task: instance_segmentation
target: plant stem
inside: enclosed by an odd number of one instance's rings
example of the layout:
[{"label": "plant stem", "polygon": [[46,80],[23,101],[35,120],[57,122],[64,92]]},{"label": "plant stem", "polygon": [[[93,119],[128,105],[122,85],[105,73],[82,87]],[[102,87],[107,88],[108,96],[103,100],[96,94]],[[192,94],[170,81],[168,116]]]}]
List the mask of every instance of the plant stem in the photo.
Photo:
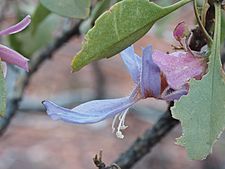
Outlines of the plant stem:
[{"label": "plant stem", "polygon": [[214,2],[215,10],[215,24],[214,33],[214,37],[213,41],[215,41],[214,43],[215,45],[213,47],[216,51],[217,49],[219,54],[220,52],[221,36],[221,3],[217,2]]},{"label": "plant stem", "polygon": [[208,44],[210,47],[213,41],[211,37],[208,33],[203,25],[198,13],[197,4],[197,0],[194,0],[193,3],[195,15],[197,20],[198,24],[203,32],[206,39],[207,39],[208,43]]},{"label": "plant stem", "polygon": [[206,12],[208,8],[207,3],[208,5],[207,0],[204,0],[201,14],[201,18],[203,26],[205,27],[206,21]]}]

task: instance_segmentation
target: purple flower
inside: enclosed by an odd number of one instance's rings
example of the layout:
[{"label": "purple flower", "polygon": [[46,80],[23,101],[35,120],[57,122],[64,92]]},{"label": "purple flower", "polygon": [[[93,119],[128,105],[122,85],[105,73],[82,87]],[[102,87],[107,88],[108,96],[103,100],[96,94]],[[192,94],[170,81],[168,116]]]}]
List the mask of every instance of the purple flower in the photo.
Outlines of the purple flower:
[{"label": "purple flower", "polygon": [[178,51],[170,54],[166,54],[160,51],[157,50],[153,52],[153,58],[154,64],[155,62],[166,77],[168,85],[173,89],[176,90],[183,88],[188,82],[191,78],[195,78],[197,79],[201,78],[205,71],[206,65],[207,65],[205,59],[201,57],[197,57],[192,55],[191,53]]},{"label": "purple flower", "polygon": [[[3,64],[3,67],[4,75],[6,75],[6,72],[7,68],[5,63],[4,65],[4,62],[5,62],[16,65],[22,68],[27,71],[29,71],[28,64],[28,59],[22,56],[22,55],[15,51],[5,46],[0,44],[0,57],[1,61],[4,61]],[[30,24],[31,20],[30,16],[28,15],[20,22],[15,25],[12,26],[1,31],[0,30],[0,35],[8,35],[17,33],[21,31],[27,27]]]},{"label": "purple flower", "polygon": [[129,47],[121,53],[121,57],[123,60],[135,84],[134,88],[129,96],[117,99],[97,100],[91,101],[80,105],[72,109],[68,109],[61,107],[50,101],[43,101],[43,105],[46,107],[48,115],[55,120],[62,120],[68,122],[75,123],[79,124],[94,123],[98,122],[110,117],[114,117],[113,123],[112,125],[113,131],[115,130],[114,125],[117,118],[119,119],[119,122],[116,133],[117,137],[122,138],[124,137],[121,131],[127,127],[125,124],[125,117],[127,113],[129,108],[135,103],[140,100],[150,97],[169,100],[179,99],[180,96],[187,93],[187,90],[183,88],[177,91],[166,87],[166,91],[161,95],[161,81],[160,70],[158,66],[153,62],[152,57],[152,48],[153,47],[149,46],[143,49],[143,54],[142,58],[135,54],[133,47]]}]

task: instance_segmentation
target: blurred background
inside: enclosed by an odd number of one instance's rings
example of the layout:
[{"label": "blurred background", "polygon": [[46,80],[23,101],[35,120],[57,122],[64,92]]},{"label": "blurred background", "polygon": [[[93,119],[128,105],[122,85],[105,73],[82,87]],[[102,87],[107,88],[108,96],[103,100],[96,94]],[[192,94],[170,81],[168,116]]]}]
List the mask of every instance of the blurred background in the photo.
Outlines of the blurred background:
[{"label": "blurred background", "polygon": [[[88,125],[74,125],[58,121],[52,121],[46,114],[41,102],[46,99],[52,100],[60,105],[72,108],[81,103],[94,99],[111,98],[115,98],[128,95],[133,87],[133,83],[119,56],[106,59],[90,64],[77,73],[71,73],[70,63],[73,57],[80,49],[83,39],[83,34],[74,37],[54,54],[50,59],[46,60],[32,77],[30,82],[24,92],[24,96],[17,112],[4,134],[0,138],[0,169],[91,169],[96,168],[91,160],[101,149],[103,152],[103,159],[106,164],[112,163],[123,152],[130,146],[135,139],[143,134],[145,130],[152,126],[167,108],[167,103],[153,99],[143,100],[134,106],[129,112],[126,119],[126,123],[129,127],[124,132],[125,138],[121,140],[116,137],[111,128],[112,118],[96,124]],[[188,159],[185,149],[179,146],[175,145],[175,139],[181,135],[181,129],[178,125],[173,131],[154,147],[151,153],[146,156],[132,168],[137,169],[225,169],[225,145],[223,135],[213,148],[213,154],[203,161],[193,161]],[[71,19],[51,13],[40,23],[34,33],[28,29],[18,34],[6,37],[2,37],[0,42],[18,51],[28,58],[31,58],[38,54],[59,36],[79,22],[78,19]],[[184,21],[188,24],[190,28],[194,28],[194,18],[191,4],[190,4],[160,20],[144,37],[134,44],[137,53],[141,56],[141,49],[148,44],[152,44],[155,49],[159,49],[166,52],[172,50],[172,45],[178,45],[173,38],[172,31],[179,22]],[[33,17],[39,2],[35,0],[0,0],[0,28],[2,29],[15,23],[29,13]],[[171,4],[172,0],[161,0],[155,2],[163,5]],[[80,26],[80,32],[85,32],[88,26],[83,25],[83,30]],[[9,84],[11,83],[10,74],[7,78]],[[95,4],[96,0],[91,3]]]}]

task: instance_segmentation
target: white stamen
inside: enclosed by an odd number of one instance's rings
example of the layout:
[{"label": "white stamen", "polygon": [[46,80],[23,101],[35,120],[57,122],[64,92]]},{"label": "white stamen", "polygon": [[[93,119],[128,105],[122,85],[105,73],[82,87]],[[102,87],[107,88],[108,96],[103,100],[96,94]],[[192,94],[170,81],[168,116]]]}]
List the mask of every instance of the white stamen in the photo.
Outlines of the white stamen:
[{"label": "white stamen", "polygon": [[118,113],[113,119],[112,126],[112,133],[116,132],[115,131],[115,125],[117,118],[119,115]]},{"label": "white stamen", "polygon": [[121,131],[117,131],[116,134],[116,135],[118,138],[123,139],[124,137],[124,136]]},{"label": "white stamen", "polygon": [[128,126],[125,125],[125,118],[127,113],[129,109],[129,108],[124,111],[126,112],[121,113],[119,117],[119,123],[117,129],[116,136],[119,138],[123,139],[124,137],[124,136],[121,131],[122,130],[126,129]]},{"label": "white stamen", "polygon": [[127,109],[121,116],[120,121],[121,119],[121,125],[120,129],[123,130],[127,128],[128,126],[125,125],[125,118],[127,113],[129,109]]}]

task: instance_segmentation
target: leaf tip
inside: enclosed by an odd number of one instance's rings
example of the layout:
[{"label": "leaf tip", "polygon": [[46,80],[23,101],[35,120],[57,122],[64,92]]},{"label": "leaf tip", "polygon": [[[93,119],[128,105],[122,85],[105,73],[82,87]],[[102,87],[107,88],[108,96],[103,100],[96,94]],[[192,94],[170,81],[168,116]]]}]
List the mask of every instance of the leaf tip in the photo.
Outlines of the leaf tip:
[{"label": "leaf tip", "polygon": [[80,52],[75,56],[74,57],[71,64],[72,69],[72,73],[73,73],[78,71],[85,66],[85,65],[82,60],[80,54],[82,52]]}]

